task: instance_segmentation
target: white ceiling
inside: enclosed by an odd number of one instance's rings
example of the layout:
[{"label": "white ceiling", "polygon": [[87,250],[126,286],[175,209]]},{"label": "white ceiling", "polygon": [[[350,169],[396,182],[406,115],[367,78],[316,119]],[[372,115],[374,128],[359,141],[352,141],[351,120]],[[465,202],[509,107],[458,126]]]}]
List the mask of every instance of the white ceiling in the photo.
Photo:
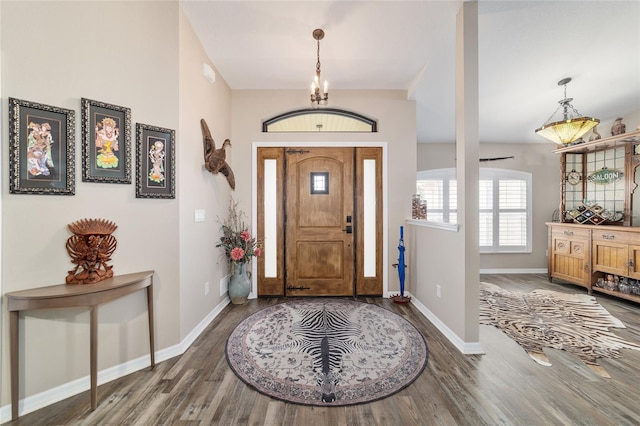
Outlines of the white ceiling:
[{"label": "white ceiling", "polygon": [[[180,0],[181,4],[211,60],[232,89],[307,89],[315,73],[316,43],[311,32],[316,28],[323,28],[326,36],[320,43],[322,78],[329,80],[329,90],[356,89],[404,89],[417,105],[418,142],[453,142],[455,138],[455,20],[462,1],[207,1]],[[546,142],[532,131],[547,121],[563,97],[563,87],[556,84],[565,76],[574,80],[567,87],[567,96],[574,98],[573,106],[583,115],[599,118],[603,124],[640,109],[640,1],[479,1],[479,53],[480,141],[485,142]],[[607,136],[610,129],[600,127],[600,134]]]}]

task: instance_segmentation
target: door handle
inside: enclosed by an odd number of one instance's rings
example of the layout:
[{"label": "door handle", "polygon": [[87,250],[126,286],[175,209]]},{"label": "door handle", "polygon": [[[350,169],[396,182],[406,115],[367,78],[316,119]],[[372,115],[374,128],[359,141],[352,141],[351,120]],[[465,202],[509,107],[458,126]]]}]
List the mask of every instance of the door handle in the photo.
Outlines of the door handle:
[{"label": "door handle", "polygon": [[346,218],[346,223],[348,224],[345,229],[342,230],[348,234],[352,234],[353,232],[353,226],[349,224],[353,223],[352,222],[352,217],[351,215],[347,215]]}]

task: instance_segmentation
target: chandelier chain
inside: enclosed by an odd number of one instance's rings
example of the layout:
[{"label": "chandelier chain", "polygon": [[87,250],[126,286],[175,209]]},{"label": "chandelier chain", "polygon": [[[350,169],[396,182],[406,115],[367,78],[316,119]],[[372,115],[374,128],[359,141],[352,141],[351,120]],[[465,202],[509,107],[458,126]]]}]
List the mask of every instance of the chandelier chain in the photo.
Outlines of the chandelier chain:
[{"label": "chandelier chain", "polygon": [[324,38],[324,31],[321,29],[317,29],[313,31],[313,37],[317,42],[317,51],[316,74],[315,79],[311,86],[311,103],[315,106],[326,105],[328,100],[327,86],[327,82],[325,80],[324,86],[324,90],[321,92],[320,86],[321,82],[321,73],[320,50],[320,40]]},{"label": "chandelier chain", "polygon": [[[562,106],[563,110],[563,119],[566,120],[569,118],[577,118],[582,116],[575,107],[571,104],[572,98],[567,98],[567,85],[568,81],[561,80],[560,84],[564,82],[563,87],[564,85],[564,98],[558,102],[559,106],[556,109],[551,115],[545,122],[545,124],[549,123],[557,113]],[[569,107],[574,115],[569,116],[568,111]]]},{"label": "chandelier chain", "polygon": [[550,122],[551,122],[552,119],[556,114],[561,107],[563,105],[559,105],[556,109],[551,115],[545,122],[545,125]]}]

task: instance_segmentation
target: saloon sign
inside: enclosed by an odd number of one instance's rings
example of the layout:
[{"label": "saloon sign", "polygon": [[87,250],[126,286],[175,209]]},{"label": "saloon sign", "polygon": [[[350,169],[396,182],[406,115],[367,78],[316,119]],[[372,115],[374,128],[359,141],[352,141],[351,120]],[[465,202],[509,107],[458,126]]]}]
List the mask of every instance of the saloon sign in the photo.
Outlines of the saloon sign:
[{"label": "saloon sign", "polygon": [[623,175],[622,171],[615,169],[609,169],[605,167],[599,170],[594,172],[587,177],[588,181],[597,184],[608,184],[616,181],[622,179]]}]

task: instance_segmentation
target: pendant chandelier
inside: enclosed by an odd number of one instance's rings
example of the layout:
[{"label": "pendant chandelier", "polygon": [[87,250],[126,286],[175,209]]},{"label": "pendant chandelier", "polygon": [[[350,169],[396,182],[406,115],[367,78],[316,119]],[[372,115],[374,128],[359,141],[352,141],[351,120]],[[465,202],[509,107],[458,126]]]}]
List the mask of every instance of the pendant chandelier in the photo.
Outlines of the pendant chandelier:
[{"label": "pendant chandelier", "polygon": [[322,105],[326,105],[328,102],[328,84],[325,79],[323,93],[320,93],[321,70],[320,55],[320,40],[324,38],[324,31],[321,29],[315,29],[312,34],[314,39],[317,41],[317,52],[316,75],[311,85],[311,104],[317,106]]},{"label": "pendant chandelier", "polygon": [[[560,100],[558,107],[544,125],[535,130],[536,133],[560,145],[570,144],[578,140],[590,130],[598,124],[601,120],[594,118],[581,116],[575,108],[570,103],[574,99],[566,97],[566,85],[573,80],[570,77],[559,80],[558,85],[564,85],[564,99]],[[563,116],[562,120],[556,121],[551,121],[561,107],[563,111]]]}]

